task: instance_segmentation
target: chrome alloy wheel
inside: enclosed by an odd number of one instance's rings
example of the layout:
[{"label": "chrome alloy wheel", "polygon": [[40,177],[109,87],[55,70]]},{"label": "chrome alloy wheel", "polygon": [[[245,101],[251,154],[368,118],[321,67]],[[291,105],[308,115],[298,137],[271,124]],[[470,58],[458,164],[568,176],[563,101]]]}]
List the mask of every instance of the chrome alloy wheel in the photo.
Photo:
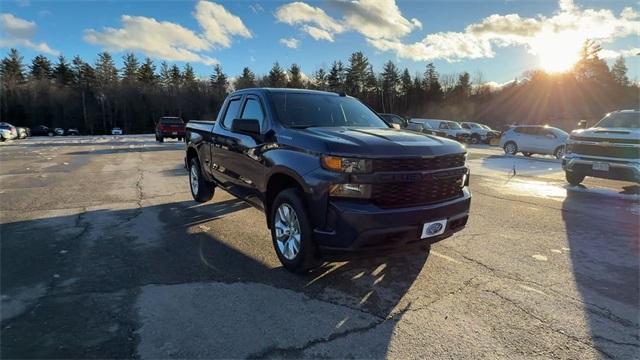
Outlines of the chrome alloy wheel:
[{"label": "chrome alloy wheel", "polygon": [[516,146],[514,143],[510,142],[505,146],[505,152],[510,155],[515,155],[516,151]]},{"label": "chrome alloy wheel", "polygon": [[198,194],[199,182],[198,184],[199,177],[198,170],[196,166],[191,166],[190,173],[190,183],[191,189],[193,194],[197,195]]},{"label": "chrome alloy wheel", "polygon": [[295,259],[299,252],[301,247],[301,237],[300,224],[295,210],[289,205],[283,202],[277,209],[275,221],[275,228],[276,240],[279,252],[285,258],[290,261]]}]

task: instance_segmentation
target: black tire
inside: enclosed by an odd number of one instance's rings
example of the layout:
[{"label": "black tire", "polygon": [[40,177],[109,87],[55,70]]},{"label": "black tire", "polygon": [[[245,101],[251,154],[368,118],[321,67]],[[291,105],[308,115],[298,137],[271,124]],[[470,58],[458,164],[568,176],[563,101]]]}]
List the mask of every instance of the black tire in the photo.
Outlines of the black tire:
[{"label": "black tire", "polygon": [[164,138],[162,137],[158,137],[158,140],[157,141],[161,143],[165,142],[164,141]]},{"label": "black tire", "polygon": [[533,154],[534,153],[528,152],[523,152],[522,154],[526,157],[531,157]]},{"label": "black tire", "polygon": [[[201,203],[209,201],[214,195],[215,190],[215,186],[204,178],[201,170],[198,158],[195,157],[190,160],[189,175],[189,183],[192,196],[194,200]],[[195,181],[197,183],[197,187],[192,186]]]},{"label": "black tire", "polygon": [[479,135],[478,134],[474,134],[471,136],[470,143],[473,144],[479,144],[481,143],[481,139]]},{"label": "black tire", "polygon": [[[503,149],[507,155],[516,155],[518,151],[518,148],[516,143],[512,141],[507,141],[509,142],[505,143]],[[513,147],[509,146],[512,145]]]},{"label": "black tire", "polygon": [[570,185],[575,186],[580,185],[583,180],[585,179],[585,175],[580,173],[575,172],[565,171],[565,176],[567,181]]},{"label": "black tire", "polygon": [[[318,265],[316,246],[313,240],[313,234],[306,208],[299,191],[293,188],[289,188],[282,191],[277,195],[272,205],[269,217],[273,246],[278,257],[283,266],[288,270],[295,273],[305,273],[312,269]],[[294,210],[299,225],[300,235],[300,246],[296,256],[290,259],[286,258],[280,249],[276,234],[276,215],[281,205],[287,205]]]},{"label": "black tire", "polygon": [[559,146],[554,150],[554,155],[556,158],[557,159],[562,159],[562,158],[564,155],[565,146],[563,145]]}]

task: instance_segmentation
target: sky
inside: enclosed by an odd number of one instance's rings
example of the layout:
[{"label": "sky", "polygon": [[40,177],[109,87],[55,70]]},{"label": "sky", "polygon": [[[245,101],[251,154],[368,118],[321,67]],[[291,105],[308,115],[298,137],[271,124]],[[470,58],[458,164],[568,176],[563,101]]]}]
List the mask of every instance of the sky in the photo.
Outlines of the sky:
[{"label": "sky", "polygon": [[294,1],[158,1],[146,0],[124,1],[71,1],[3,0],[0,4],[0,51],[6,54],[11,47],[17,48],[27,61],[37,54],[43,54],[54,60],[60,53],[69,59],[76,55],[93,64],[98,53],[106,50],[113,54],[120,66],[123,54],[131,51],[140,57],[149,56],[158,63],[163,60],[183,66],[188,61],[201,77],[209,76],[215,64],[220,64],[227,75],[238,76],[246,65],[258,74],[266,74],[276,60],[284,67],[298,63],[307,76],[321,68],[328,69],[334,60],[346,62],[353,51],[363,51],[378,73],[389,59],[414,74],[423,72],[426,64],[433,62],[441,74],[469,71],[473,79],[501,84],[522,76],[523,72],[534,68],[558,73],[571,67],[585,38],[597,40],[604,50],[599,55],[612,63],[617,56],[625,56],[631,80],[640,80],[640,1],[488,1],[396,1],[392,0]]}]

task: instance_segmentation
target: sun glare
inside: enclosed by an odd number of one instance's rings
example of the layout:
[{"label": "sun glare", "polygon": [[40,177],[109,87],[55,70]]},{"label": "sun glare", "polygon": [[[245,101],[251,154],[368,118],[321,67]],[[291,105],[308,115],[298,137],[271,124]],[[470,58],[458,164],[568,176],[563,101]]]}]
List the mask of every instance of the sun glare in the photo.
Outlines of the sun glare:
[{"label": "sun glare", "polygon": [[533,47],[534,52],[538,55],[540,67],[544,70],[551,73],[564,72],[570,70],[579,58],[580,49],[583,43],[583,38],[579,34],[568,32],[560,34],[550,34],[542,35],[538,38]]}]

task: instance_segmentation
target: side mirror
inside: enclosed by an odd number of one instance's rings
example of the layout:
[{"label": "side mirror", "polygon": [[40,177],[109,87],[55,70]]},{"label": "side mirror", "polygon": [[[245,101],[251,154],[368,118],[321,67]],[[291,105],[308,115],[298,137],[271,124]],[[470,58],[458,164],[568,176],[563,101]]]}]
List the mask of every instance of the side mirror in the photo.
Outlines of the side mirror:
[{"label": "side mirror", "polygon": [[260,122],[256,119],[234,119],[232,125],[231,130],[235,132],[245,133],[252,134],[260,134]]},{"label": "side mirror", "polygon": [[577,125],[578,129],[586,129],[587,127],[587,121],[585,120],[580,120]]},{"label": "side mirror", "polygon": [[391,123],[391,127],[395,129],[401,129],[401,126],[400,125],[395,123]]}]

